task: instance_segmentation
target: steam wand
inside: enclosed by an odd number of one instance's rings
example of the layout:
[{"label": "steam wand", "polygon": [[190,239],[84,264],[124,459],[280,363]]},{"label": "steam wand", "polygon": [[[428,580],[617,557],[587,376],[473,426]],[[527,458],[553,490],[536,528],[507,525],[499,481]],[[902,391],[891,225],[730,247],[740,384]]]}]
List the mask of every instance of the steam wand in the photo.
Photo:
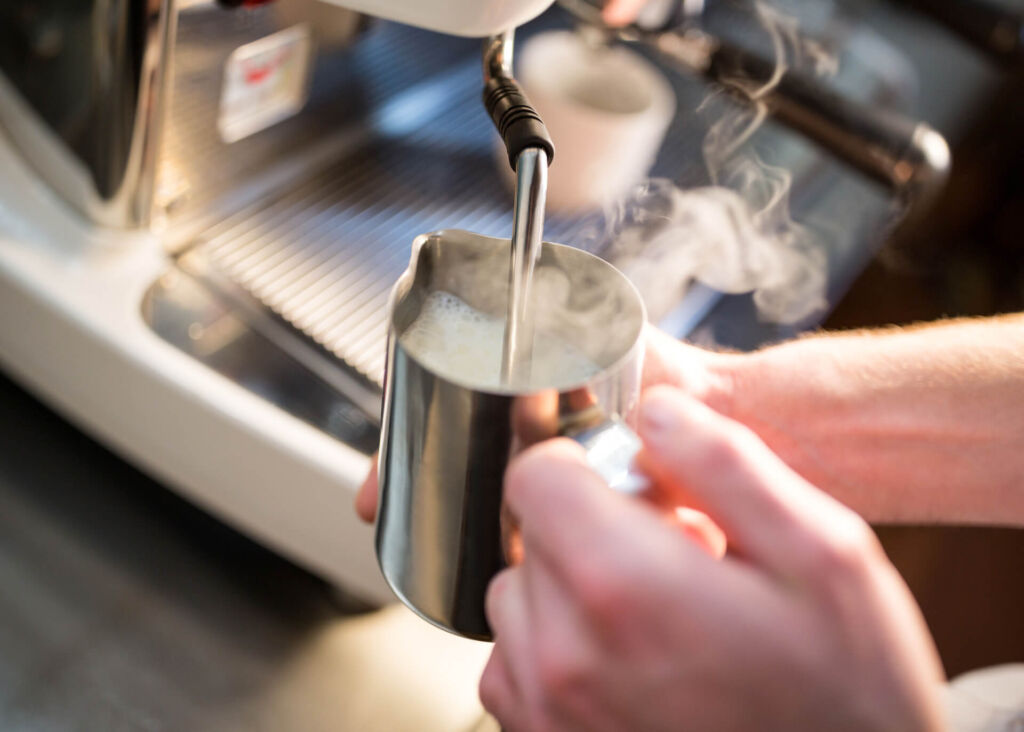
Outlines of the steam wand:
[{"label": "steam wand", "polygon": [[502,384],[514,384],[528,381],[534,334],[530,289],[534,269],[541,254],[547,185],[547,171],[554,154],[554,147],[542,120],[530,104],[512,73],[514,38],[513,30],[486,40],[483,53],[484,104],[505,144],[510,164],[516,174],[508,304],[502,356]]},{"label": "steam wand", "polygon": [[[638,43],[653,49],[676,70],[721,84],[745,102],[763,104],[772,116],[871,178],[890,187],[906,205],[918,203],[933,196],[944,183],[950,164],[949,148],[943,136],[926,123],[913,120],[899,113],[854,102],[797,73],[785,71],[775,80],[776,64],[692,26],[651,30],[635,24],[612,29],[603,23],[599,9],[587,0],[559,0],[559,4],[587,26],[596,27],[626,43]],[[748,91],[752,87],[763,87],[764,91],[755,96]]]}]

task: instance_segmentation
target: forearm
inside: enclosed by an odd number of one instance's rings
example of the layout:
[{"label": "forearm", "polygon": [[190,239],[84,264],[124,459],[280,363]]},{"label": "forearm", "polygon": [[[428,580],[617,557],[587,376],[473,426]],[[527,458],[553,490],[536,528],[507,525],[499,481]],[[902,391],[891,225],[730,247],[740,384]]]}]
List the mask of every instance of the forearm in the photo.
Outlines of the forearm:
[{"label": "forearm", "polygon": [[1024,315],[982,320],[952,321],[923,327],[807,337],[748,355],[715,359],[721,383],[729,384],[728,396],[719,398],[723,410],[753,429],[799,473],[873,521],[924,521],[992,523],[1024,525]]}]

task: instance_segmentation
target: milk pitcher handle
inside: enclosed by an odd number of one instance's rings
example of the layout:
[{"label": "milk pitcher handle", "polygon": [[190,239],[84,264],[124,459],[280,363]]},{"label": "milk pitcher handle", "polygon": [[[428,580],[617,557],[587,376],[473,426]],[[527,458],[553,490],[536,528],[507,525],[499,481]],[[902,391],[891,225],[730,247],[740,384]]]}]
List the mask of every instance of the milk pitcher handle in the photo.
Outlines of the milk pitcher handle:
[{"label": "milk pitcher handle", "polygon": [[619,418],[612,417],[606,419],[600,423],[567,435],[581,445],[586,450],[586,458],[588,465],[603,478],[614,491],[627,495],[639,497],[645,494],[651,487],[650,479],[635,468],[634,459],[643,445],[636,433]]}]

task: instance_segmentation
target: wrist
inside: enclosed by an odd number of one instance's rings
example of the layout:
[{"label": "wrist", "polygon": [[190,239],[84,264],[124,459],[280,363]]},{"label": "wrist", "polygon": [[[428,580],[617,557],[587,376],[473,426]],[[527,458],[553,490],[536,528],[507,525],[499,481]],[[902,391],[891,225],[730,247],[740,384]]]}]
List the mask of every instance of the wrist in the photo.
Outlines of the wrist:
[{"label": "wrist", "polygon": [[834,477],[823,455],[821,437],[828,432],[827,424],[836,408],[830,361],[819,358],[820,353],[797,340],[751,353],[712,353],[707,363],[707,393],[704,400],[710,407],[751,430],[786,463],[805,478],[827,491],[831,487]]},{"label": "wrist", "polygon": [[715,358],[709,365],[709,382],[715,386],[711,398],[721,405],[721,413],[760,431],[771,427],[787,430],[797,429],[814,433],[817,424],[849,401],[847,392],[853,385],[842,378],[835,353],[821,346],[817,339],[797,339],[749,353],[712,354]]}]

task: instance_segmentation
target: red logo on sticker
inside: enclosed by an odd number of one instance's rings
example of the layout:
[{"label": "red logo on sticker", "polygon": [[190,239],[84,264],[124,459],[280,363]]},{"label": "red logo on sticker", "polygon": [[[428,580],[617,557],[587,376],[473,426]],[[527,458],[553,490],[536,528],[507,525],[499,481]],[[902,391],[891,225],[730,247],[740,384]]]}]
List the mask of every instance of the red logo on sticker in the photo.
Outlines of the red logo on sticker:
[{"label": "red logo on sticker", "polygon": [[245,83],[251,85],[255,85],[264,81],[285,64],[291,52],[287,50],[279,52],[271,58],[264,61],[243,61],[241,62]]}]

